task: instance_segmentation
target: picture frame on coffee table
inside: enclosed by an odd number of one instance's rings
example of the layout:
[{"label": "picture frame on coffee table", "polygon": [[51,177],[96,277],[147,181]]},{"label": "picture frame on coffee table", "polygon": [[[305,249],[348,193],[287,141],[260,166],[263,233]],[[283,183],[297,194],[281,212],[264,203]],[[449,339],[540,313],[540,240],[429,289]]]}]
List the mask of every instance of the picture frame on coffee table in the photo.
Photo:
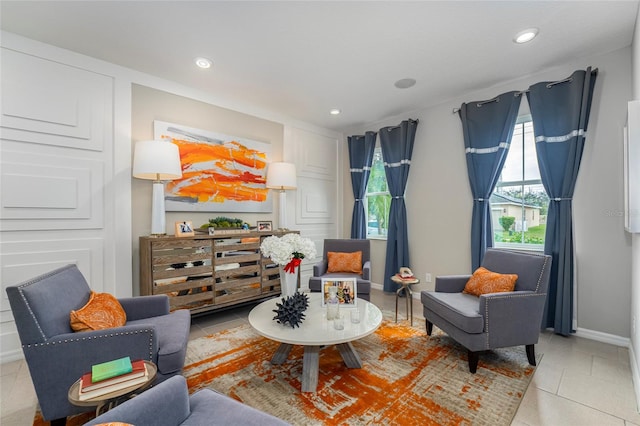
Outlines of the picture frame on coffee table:
[{"label": "picture frame on coffee table", "polygon": [[321,298],[323,307],[327,305],[327,301],[329,296],[329,287],[338,287],[338,297],[341,308],[355,307],[357,304],[357,278],[322,278],[321,282],[321,286],[323,297]]}]

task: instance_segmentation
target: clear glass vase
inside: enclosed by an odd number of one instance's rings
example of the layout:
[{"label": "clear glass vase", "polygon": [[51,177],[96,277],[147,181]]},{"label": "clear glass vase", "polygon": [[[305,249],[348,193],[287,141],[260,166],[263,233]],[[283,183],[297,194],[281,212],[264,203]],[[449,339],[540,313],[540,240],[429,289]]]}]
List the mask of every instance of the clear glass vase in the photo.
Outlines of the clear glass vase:
[{"label": "clear glass vase", "polygon": [[327,307],[327,320],[333,320],[339,317],[339,301],[337,295],[337,287],[329,287],[329,295],[328,299],[326,303]]}]

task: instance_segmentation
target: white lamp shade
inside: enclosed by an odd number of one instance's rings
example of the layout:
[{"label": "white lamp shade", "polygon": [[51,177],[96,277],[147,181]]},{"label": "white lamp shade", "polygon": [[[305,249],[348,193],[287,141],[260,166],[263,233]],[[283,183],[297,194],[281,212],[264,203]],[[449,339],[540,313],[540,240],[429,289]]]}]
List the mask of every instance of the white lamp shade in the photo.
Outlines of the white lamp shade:
[{"label": "white lamp shade", "polygon": [[266,188],[285,190],[288,189],[295,189],[297,186],[295,165],[291,163],[279,162],[274,162],[269,164],[267,171],[266,182]]},{"label": "white lamp shade", "polygon": [[151,140],[149,141],[140,141],[135,144],[135,150],[133,164],[133,176],[140,179],[159,180],[172,180],[182,177],[182,173],[178,146],[171,142],[167,141],[161,141]]}]

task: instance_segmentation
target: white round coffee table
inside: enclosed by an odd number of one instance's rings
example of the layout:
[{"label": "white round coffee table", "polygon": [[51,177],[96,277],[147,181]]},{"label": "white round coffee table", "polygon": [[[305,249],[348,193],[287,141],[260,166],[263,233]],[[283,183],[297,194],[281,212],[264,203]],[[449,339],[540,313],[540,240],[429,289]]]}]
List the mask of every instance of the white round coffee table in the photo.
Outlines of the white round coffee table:
[{"label": "white round coffee table", "polygon": [[[334,320],[326,320],[326,308],[322,306],[321,293],[308,293],[309,299],[309,306],[305,312],[305,318],[299,327],[293,328],[289,325],[278,324],[274,319],[276,304],[281,302],[283,298],[276,298],[265,301],[253,308],[248,317],[249,322],[258,334],[270,339],[281,343],[271,360],[272,364],[281,364],[286,360],[293,345],[304,345],[303,363],[302,392],[316,392],[318,381],[319,354],[321,347],[329,345],[336,345],[345,363],[348,368],[362,368],[362,361],[350,342],[366,336],[372,333],[382,324],[382,314],[379,308],[367,301],[358,298],[356,308],[341,308],[340,311],[344,319],[344,330],[338,330],[334,329]],[[351,323],[350,314],[351,309],[359,309],[360,323]]]}]

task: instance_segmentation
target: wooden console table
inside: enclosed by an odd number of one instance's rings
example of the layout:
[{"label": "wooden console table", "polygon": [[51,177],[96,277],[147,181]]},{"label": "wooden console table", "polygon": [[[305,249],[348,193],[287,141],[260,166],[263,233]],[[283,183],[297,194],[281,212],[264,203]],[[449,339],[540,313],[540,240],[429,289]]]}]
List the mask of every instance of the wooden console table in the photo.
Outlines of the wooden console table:
[{"label": "wooden console table", "polygon": [[159,237],[140,237],[140,295],[168,294],[172,310],[185,308],[191,310],[192,314],[224,308],[242,303],[274,297],[280,294],[279,266],[261,254],[260,245],[263,239],[273,235],[279,236],[298,231],[289,231],[259,232],[254,231],[247,233],[240,233],[217,235],[200,234],[190,237],[163,236]]}]

